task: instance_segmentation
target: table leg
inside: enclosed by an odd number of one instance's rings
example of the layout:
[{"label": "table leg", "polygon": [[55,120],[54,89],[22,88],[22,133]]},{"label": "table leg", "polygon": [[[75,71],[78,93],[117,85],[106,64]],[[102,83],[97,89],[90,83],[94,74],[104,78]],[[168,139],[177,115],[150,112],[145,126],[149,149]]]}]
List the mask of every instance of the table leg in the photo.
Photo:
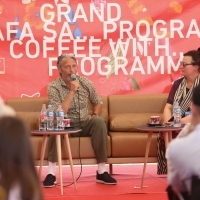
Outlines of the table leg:
[{"label": "table leg", "polygon": [[168,134],[168,139],[170,143],[172,140],[172,131],[169,131]]},{"label": "table leg", "polygon": [[170,141],[171,143],[172,139],[172,132],[170,131],[166,132],[165,133],[165,146],[166,150],[169,144]]},{"label": "table leg", "polygon": [[60,181],[60,185],[61,195],[63,195],[63,182],[62,171],[62,167],[61,152],[61,142],[60,137],[61,139],[60,135],[56,135],[56,139],[57,151],[58,159],[59,169]]},{"label": "table leg", "polygon": [[149,153],[150,146],[153,132],[151,131],[149,132],[148,133],[148,138],[146,147],[145,158],[143,169],[142,179],[141,184],[141,189],[143,186],[144,176],[145,174],[147,161]]},{"label": "table leg", "polygon": [[167,149],[169,142],[169,132],[164,132],[165,142],[165,149]]},{"label": "table leg", "polygon": [[[165,133],[165,149],[167,149],[170,141],[172,140],[172,131],[167,131],[169,132]],[[168,170],[168,163],[167,165],[167,172]]]},{"label": "table leg", "polygon": [[72,176],[73,178],[75,188],[77,191],[76,179],[74,173],[73,163],[72,158],[70,145],[69,140],[68,134],[65,134],[64,137],[65,142],[67,147],[68,155],[70,164]]},{"label": "table leg", "polygon": [[46,147],[48,135],[43,135],[42,147],[41,152],[40,161],[39,174],[39,178],[41,178],[41,174],[43,165],[44,158]]}]

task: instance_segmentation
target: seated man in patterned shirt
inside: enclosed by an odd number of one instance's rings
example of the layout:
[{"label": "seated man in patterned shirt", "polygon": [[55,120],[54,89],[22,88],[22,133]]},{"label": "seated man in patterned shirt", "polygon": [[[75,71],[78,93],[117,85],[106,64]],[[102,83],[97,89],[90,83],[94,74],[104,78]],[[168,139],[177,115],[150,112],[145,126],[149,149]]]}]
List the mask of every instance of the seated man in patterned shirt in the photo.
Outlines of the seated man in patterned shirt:
[{"label": "seated man in patterned shirt", "polygon": [[[50,83],[48,87],[48,96],[49,104],[51,104],[55,111],[61,103],[66,118],[70,118],[71,124],[75,127],[79,127],[82,129],[81,133],[73,134],[72,133],[71,137],[86,136],[90,136],[93,149],[97,159],[98,167],[96,178],[96,182],[100,183],[109,184],[115,184],[118,182],[107,173],[105,164],[107,160],[107,128],[104,119],[98,116],[101,110],[102,102],[95,89],[91,81],[84,77],[80,76],[76,75],[78,69],[77,61],[74,55],[67,55],[63,54],[58,57],[57,63],[57,67],[60,75],[60,77]],[[56,145],[55,136],[50,136],[48,144],[49,147],[48,156],[49,165],[48,170],[48,174],[43,182],[43,187],[52,187],[56,184],[55,169],[57,160]],[[92,103],[93,107],[93,114],[89,118],[88,107],[88,99]],[[72,80],[71,75],[75,73],[76,77],[76,80]]]}]

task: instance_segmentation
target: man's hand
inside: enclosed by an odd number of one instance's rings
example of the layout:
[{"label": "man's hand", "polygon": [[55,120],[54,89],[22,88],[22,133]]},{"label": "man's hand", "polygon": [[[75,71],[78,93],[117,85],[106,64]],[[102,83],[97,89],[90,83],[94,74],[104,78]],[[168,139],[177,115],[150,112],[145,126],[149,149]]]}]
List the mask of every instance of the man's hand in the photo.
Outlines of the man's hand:
[{"label": "man's hand", "polygon": [[98,116],[96,113],[92,113],[94,114],[89,115],[89,120],[90,120]]},{"label": "man's hand", "polygon": [[168,125],[169,126],[173,124],[173,122],[170,122],[166,121],[168,122],[163,122],[163,125]]},{"label": "man's hand", "polygon": [[73,80],[75,81],[71,81],[71,85],[70,90],[74,92],[77,92],[80,86],[79,81],[77,80]]}]

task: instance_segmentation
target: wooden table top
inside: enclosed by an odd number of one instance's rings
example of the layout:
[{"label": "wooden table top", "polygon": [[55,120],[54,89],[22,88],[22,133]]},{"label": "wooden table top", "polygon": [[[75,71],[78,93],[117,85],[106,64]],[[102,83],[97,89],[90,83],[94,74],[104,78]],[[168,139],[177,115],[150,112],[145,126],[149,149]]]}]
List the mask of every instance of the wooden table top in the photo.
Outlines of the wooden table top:
[{"label": "wooden table top", "polygon": [[71,129],[59,130],[45,130],[47,131],[33,130],[31,132],[32,134],[41,135],[61,135],[75,133],[79,132],[83,129],[77,128],[69,128]]},{"label": "wooden table top", "polygon": [[139,130],[146,131],[150,132],[149,131],[157,132],[161,132],[174,131],[178,131],[182,130],[185,125],[183,125],[180,127],[166,126],[165,127],[153,126],[143,125],[145,126],[140,126],[136,128]]}]

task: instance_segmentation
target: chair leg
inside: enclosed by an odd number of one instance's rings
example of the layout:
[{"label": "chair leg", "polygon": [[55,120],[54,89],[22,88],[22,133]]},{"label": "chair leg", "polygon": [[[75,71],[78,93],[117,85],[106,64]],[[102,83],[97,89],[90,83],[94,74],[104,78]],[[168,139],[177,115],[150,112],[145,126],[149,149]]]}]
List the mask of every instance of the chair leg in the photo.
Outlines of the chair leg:
[{"label": "chair leg", "polygon": [[110,175],[113,175],[113,165],[111,164],[109,164],[109,171]]}]

